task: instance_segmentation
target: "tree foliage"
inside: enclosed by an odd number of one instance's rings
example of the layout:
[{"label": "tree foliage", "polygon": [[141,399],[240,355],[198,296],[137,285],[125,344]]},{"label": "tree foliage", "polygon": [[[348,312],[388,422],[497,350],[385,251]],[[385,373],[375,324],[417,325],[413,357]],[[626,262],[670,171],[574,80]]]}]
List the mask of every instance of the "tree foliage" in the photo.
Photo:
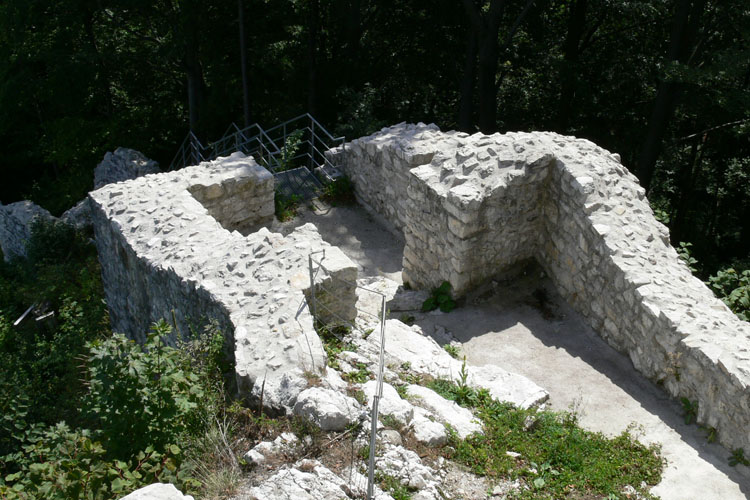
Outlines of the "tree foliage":
[{"label": "tree foliage", "polygon": [[[443,129],[458,128],[468,131],[549,130],[586,138],[622,155],[624,165],[639,174],[656,208],[669,219],[674,241],[691,241],[707,276],[737,259],[745,259],[750,245],[750,133],[750,11],[741,0],[638,0],[625,2],[608,0],[416,0],[411,2],[359,0],[306,1],[294,0],[232,2],[88,0],[8,0],[0,6],[0,138],[7,147],[0,167],[4,176],[0,197],[5,203],[29,196],[57,214],[72,205],[91,187],[91,169],[105,152],[119,146],[135,147],[166,165],[189,127],[203,140],[218,138],[232,121],[244,123],[243,94],[251,120],[269,125],[307,110],[336,131],[353,138],[398,121],[435,122]],[[244,36],[240,42],[239,19],[243,19]],[[243,84],[241,54],[246,61]]]}]

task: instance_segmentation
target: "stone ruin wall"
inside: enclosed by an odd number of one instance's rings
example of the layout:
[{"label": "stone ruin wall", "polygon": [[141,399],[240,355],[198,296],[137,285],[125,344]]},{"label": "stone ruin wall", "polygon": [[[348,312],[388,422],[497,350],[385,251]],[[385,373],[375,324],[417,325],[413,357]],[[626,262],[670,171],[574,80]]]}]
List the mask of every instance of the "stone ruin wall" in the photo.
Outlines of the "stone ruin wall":
[{"label": "stone ruin wall", "polygon": [[359,199],[402,231],[405,242],[403,280],[420,287],[432,287],[447,279],[459,296],[517,262],[534,257],[549,274],[561,294],[611,346],[629,355],[636,369],[665,388],[672,396],[698,401],[698,422],[716,428],[719,441],[730,447],[750,447],[750,325],[738,319],[702,282],[693,276],[669,244],[668,230],[655,219],[637,179],[620,164],[619,158],[588,141],[549,133],[516,133],[488,136],[439,131],[436,126],[399,124],[331,151],[327,155],[352,179]]},{"label": "stone ruin wall", "polygon": [[[113,330],[142,341],[151,323],[160,319],[175,323],[184,335],[191,325],[199,326],[208,319],[216,319],[225,335],[230,354],[234,361],[239,396],[256,402],[262,396],[265,408],[274,411],[287,412],[307,383],[303,371],[317,371],[325,366],[325,354],[306,304],[305,296],[310,287],[308,256],[310,252],[324,250],[323,262],[331,275],[349,282],[356,282],[356,266],[340,250],[325,243],[312,225],[303,225],[286,237],[263,228],[245,237],[233,227],[258,227],[273,218],[273,176],[250,158],[237,153],[229,157],[168,173],[149,175],[133,180],[108,185],[90,193],[90,202],[106,297],[111,312]],[[335,291],[343,301],[328,306],[341,308],[335,312],[345,318],[353,316],[355,297],[353,287]]]}]

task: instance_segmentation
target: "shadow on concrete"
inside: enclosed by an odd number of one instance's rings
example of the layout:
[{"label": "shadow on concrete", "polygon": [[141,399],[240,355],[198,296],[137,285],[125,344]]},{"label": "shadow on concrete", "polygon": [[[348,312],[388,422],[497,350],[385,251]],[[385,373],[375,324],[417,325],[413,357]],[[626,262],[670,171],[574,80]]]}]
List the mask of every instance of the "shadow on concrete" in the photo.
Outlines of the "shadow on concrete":
[{"label": "shadow on concrete", "polygon": [[[727,460],[732,453],[719,444],[707,442],[706,432],[694,424],[686,426],[680,404],[670,398],[665,391],[636,371],[628,357],[616,351],[585,324],[583,320],[557,293],[549,280],[542,277],[539,267],[530,266],[525,274],[510,282],[503,282],[467,297],[464,305],[449,314],[415,314],[417,324],[429,335],[437,325],[444,327],[463,343],[463,351],[469,363],[474,365],[495,364],[510,371],[524,375],[549,391],[551,407],[557,410],[574,409],[583,413],[580,420],[584,427],[610,434],[616,434],[626,429],[630,422],[645,423],[642,441],[664,443],[664,455],[681,470],[669,472],[676,486],[685,492],[660,493],[665,498],[700,498],[689,493],[695,486],[694,467],[710,469],[704,465],[687,460],[690,447],[699,458],[727,476],[716,483],[733,482],[748,498],[750,494],[750,470],[742,466],[730,467]],[[729,498],[719,490],[706,498]]]}]

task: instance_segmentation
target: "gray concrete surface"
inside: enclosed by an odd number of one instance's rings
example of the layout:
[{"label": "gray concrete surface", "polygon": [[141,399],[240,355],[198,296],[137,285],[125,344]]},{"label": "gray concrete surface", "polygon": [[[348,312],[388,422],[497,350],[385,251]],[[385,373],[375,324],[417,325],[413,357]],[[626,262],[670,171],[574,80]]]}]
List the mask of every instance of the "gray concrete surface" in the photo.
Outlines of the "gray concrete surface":
[{"label": "gray concrete surface", "polygon": [[[525,376],[550,391],[549,406],[555,410],[576,410],[582,427],[615,436],[634,424],[633,432],[644,443],[660,443],[667,462],[662,481],[651,492],[665,500],[742,500],[750,497],[750,469],[744,466],[730,467],[727,460],[731,452],[719,445],[706,442],[706,433],[694,424],[686,425],[678,402],[669,399],[664,391],[635,371],[629,359],[610,348],[559,296],[538,268],[531,266],[511,280],[502,280],[468,297],[462,306],[448,314],[437,313],[415,314],[417,322],[427,332],[433,331],[436,324],[445,327],[463,343],[463,352],[473,365],[493,364]],[[360,267],[360,276],[381,275],[400,282],[402,242],[382,227],[361,206],[326,208],[316,211],[305,210],[292,222],[271,229],[284,232],[299,224],[314,222],[325,240],[338,247]]]}]

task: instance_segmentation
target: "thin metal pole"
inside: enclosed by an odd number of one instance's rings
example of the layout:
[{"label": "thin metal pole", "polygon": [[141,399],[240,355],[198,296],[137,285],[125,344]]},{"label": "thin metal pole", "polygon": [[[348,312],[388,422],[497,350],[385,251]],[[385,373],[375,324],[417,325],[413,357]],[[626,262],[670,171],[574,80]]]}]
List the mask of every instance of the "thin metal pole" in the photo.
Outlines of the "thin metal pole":
[{"label": "thin metal pole", "polygon": [[310,163],[309,170],[312,171],[315,164],[314,159],[314,150],[315,128],[315,120],[311,118],[312,123],[311,126],[310,151]]},{"label": "thin metal pole", "polygon": [[373,398],[373,406],[371,419],[370,444],[368,466],[368,477],[367,500],[374,500],[374,477],[376,441],[379,401],[382,396],[383,384],[384,358],[385,328],[386,300],[384,295],[381,301],[381,321],[379,363],[376,386],[376,392]]},{"label": "thin metal pole", "polygon": [[310,308],[313,319],[313,325],[315,325],[316,319],[315,289],[312,254],[308,256],[309,262],[310,289],[311,303]]}]

